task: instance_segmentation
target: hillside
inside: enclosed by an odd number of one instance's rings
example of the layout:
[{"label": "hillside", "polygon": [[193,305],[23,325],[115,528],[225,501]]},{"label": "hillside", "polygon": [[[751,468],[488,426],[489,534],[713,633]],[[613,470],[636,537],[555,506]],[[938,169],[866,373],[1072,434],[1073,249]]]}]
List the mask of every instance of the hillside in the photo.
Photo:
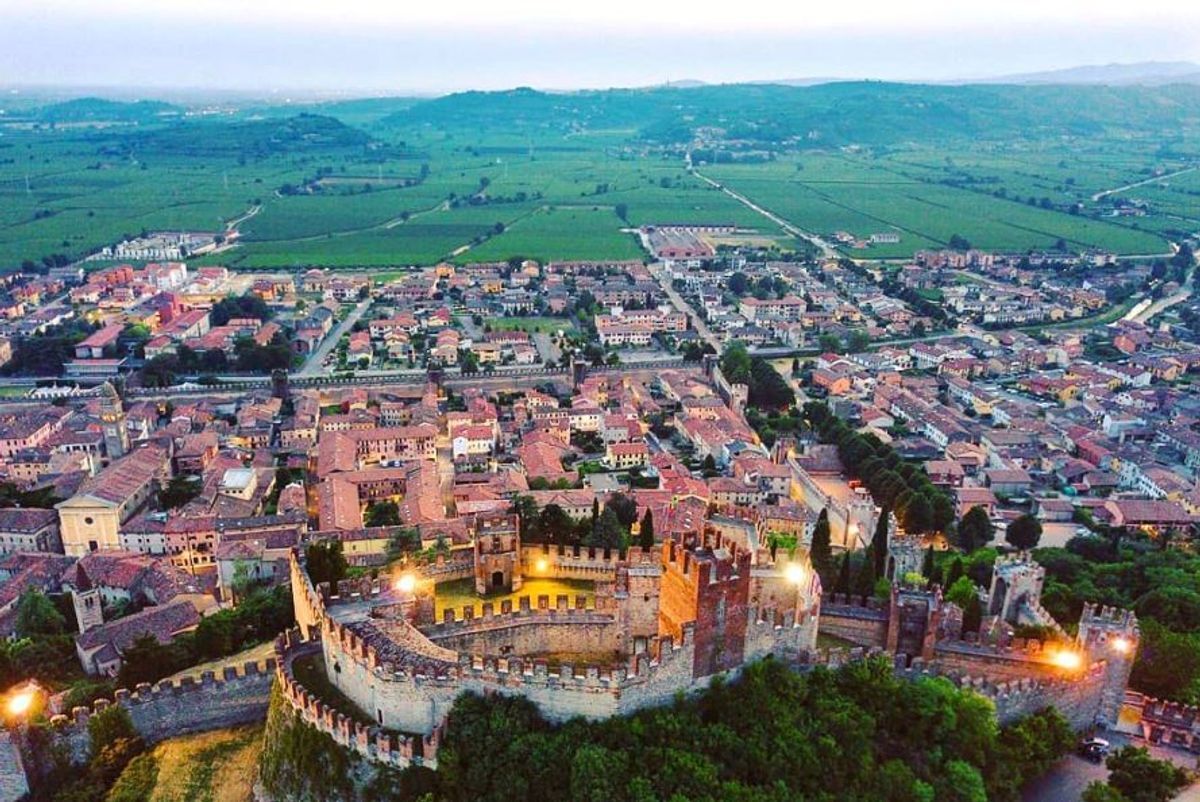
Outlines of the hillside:
[{"label": "hillside", "polygon": [[87,97],[46,105],[37,109],[33,117],[39,121],[49,123],[108,122],[153,122],[172,118],[184,113],[181,107],[160,101],[146,100],[124,102],[92,97]]},{"label": "hillside", "polygon": [[1033,136],[1123,134],[1146,135],[1166,129],[1191,132],[1200,127],[1200,86],[1179,85],[1155,87],[967,85],[945,86],[873,82],[841,82],[814,86],[734,85],[594,91],[558,94],[519,89],[502,92],[465,92],[419,103],[382,119],[384,123],[399,127],[419,125],[501,127],[520,130],[568,131],[578,129],[635,128],[643,139],[665,142],[684,142],[700,128],[724,128],[729,137],[768,142],[796,140],[815,145],[886,145],[910,142],[936,143],[979,138],[997,141]]},{"label": "hillside", "polygon": [[332,117],[313,114],[300,114],[291,117],[226,121],[187,121],[164,127],[125,133],[106,145],[107,152],[130,151],[140,156],[153,155],[210,157],[233,156],[260,157],[284,153],[319,152],[350,148],[361,148],[373,141],[367,134]]}]

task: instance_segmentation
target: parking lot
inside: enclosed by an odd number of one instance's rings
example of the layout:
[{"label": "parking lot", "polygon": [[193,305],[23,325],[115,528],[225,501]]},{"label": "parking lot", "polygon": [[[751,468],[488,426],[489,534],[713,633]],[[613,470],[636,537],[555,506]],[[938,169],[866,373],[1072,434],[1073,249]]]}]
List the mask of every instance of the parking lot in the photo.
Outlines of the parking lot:
[{"label": "parking lot", "polygon": [[[1109,772],[1103,763],[1095,763],[1073,754],[1064,758],[1046,774],[1031,783],[1023,793],[1023,802],[1078,802],[1088,784],[1094,781],[1105,781]],[[1170,761],[1186,769],[1195,769],[1197,765],[1196,756],[1182,750],[1154,746],[1149,749],[1153,757]],[[1131,743],[1139,746],[1146,745],[1143,741],[1114,732],[1104,732],[1101,737],[1110,742],[1114,750]],[[1196,802],[1200,799],[1200,785],[1193,784],[1176,799]]]}]

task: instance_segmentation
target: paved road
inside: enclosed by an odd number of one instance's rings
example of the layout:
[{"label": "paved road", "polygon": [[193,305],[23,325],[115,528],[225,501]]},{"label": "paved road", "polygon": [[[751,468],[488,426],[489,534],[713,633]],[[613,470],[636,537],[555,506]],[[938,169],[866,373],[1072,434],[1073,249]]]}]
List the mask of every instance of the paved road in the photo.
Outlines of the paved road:
[{"label": "paved road", "polygon": [[1160,299],[1156,301],[1137,314],[1125,318],[1144,323],[1147,322],[1167,309],[1184,301],[1191,297],[1194,275],[1194,271],[1188,271],[1180,290],[1169,297]]},{"label": "paved road", "polygon": [[337,325],[310,356],[300,371],[296,372],[296,376],[316,376],[334,372],[323,366],[324,359],[337,344],[341,338],[361,317],[372,303],[372,299],[368,298],[356,305],[354,309]]},{"label": "paved road", "polygon": [[1171,178],[1180,175],[1195,171],[1200,168],[1194,166],[1170,173],[1157,176],[1094,194],[1091,199],[1094,203],[1109,195]]},{"label": "paved road", "polygon": [[676,308],[691,318],[692,322],[701,338],[715,349],[717,353],[721,352],[722,346],[721,342],[696,312],[692,306],[676,291],[672,284],[672,278],[662,263],[651,263],[648,268],[651,274],[659,283]]},{"label": "paved road", "polygon": [[[1049,772],[1030,783],[1023,791],[1022,798],[1024,802],[1078,802],[1086,786],[1093,781],[1105,781],[1109,772],[1103,764],[1096,764],[1074,755],[1069,755],[1061,760]],[[1150,751],[1153,757],[1170,761],[1186,769],[1195,769],[1196,757],[1182,750],[1151,746]],[[1145,742],[1138,739],[1131,739],[1119,733],[1105,732],[1100,736],[1111,742],[1114,749],[1130,743],[1139,746],[1146,746]],[[1194,785],[1181,793],[1178,800],[1194,800],[1198,789]]]}]

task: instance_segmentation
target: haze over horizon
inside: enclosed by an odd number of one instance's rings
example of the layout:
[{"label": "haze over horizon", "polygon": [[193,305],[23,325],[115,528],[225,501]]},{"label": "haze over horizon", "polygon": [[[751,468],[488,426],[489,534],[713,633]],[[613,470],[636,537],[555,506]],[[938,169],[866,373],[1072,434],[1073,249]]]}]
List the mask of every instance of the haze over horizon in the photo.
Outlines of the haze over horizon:
[{"label": "haze over horizon", "polygon": [[1200,61],[1200,7],[1185,0],[1149,0],[1136,6],[1114,0],[961,4],[950,0],[919,0],[901,6],[855,0],[825,6],[782,10],[770,0],[745,0],[734,15],[701,16],[694,5],[677,0],[642,3],[624,0],[573,9],[544,0],[502,3],[462,0],[413,9],[379,2],[346,2],[334,7],[316,0],[266,0],[252,5],[226,0],[206,0],[201,7],[125,0],[100,6],[80,0],[45,0],[36,4],[0,0],[0,84],[9,86],[138,88],[150,91],[189,88],[271,93],[402,94],[532,86],[550,90],[652,85],[684,79],[720,83],[823,77],[924,81],[964,80],[1112,62]]}]

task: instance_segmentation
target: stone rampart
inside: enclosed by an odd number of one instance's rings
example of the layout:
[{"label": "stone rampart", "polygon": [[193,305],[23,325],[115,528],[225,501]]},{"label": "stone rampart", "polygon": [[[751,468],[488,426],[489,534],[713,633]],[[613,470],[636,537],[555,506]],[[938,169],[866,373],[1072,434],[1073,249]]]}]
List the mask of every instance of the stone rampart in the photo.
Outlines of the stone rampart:
[{"label": "stone rampart", "polygon": [[120,689],[115,691],[113,700],[98,700],[92,708],[76,707],[70,716],[58,715],[51,718],[51,726],[59,738],[68,745],[73,757],[81,761],[87,758],[88,742],[87,724],[91,716],[114,704],[126,709],[138,733],[150,744],[173,737],[258,722],[265,719],[271,683],[275,674],[275,661],[272,657],[263,663],[246,662],[239,673],[237,666],[226,666],[218,677],[213,671],[204,671],[197,677],[183,677],[177,682],[162,681],[153,685],[141,683],[134,690]]},{"label": "stone rampart", "polygon": [[873,599],[866,605],[858,604],[856,598],[834,595],[822,603],[819,627],[820,632],[836,637],[865,648],[886,646],[889,621],[888,609]]},{"label": "stone rampart", "polygon": [[295,659],[320,653],[321,647],[317,641],[302,641],[299,630],[292,630],[278,637],[276,644],[277,676],[283,696],[305,722],[331,737],[336,743],[371,760],[398,768],[419,764],[436,770],[436,756],[441,733],[440,728],[434,728],[428,737],[409,736],[367,725],[337,710],[308,691],[295,677],[292,666]]}]

